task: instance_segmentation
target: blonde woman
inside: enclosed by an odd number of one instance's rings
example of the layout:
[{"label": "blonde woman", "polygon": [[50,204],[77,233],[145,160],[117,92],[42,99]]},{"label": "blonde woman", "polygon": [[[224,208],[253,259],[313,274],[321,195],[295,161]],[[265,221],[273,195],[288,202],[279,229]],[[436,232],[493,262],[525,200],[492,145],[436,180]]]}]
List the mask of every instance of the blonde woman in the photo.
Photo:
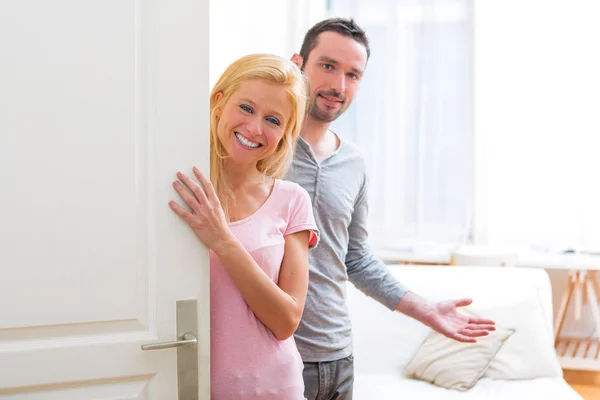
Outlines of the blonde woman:
[{"label": "blonde woman", "polygon": [[216,400],[235,399],[304,399],[303,364],[293,338],[303,312],[308,284],[308,250],[317,245],[319,238],[308,193],[297,184],[281,180],[291,163],[297,138],[306,113],[308,92],[306,79],[298,68],[290,61],[276,56],[259,54],[243,57],[228,67],[214,87],[210,97],[211,173],[210,181],[195,167],[193,171],[200,184],[180,172],[173,186],[192,211],[187,210],[171,200],[170,207],[189,224],[197,236],[211,251],[211,398]]}]

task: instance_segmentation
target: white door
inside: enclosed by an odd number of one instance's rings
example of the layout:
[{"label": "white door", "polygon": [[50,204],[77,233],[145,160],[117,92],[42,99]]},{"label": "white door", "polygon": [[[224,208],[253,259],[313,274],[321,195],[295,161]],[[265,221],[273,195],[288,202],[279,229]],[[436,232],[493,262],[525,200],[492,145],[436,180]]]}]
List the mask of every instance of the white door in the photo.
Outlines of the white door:
[{"label": "white door", "polygon": [[[178,400],[177,355],[182,348],[199,354],[198,373],[187,371],[187,384],[199,374],[198,398],[209,399],[209,329],[208,252],[168,206],[169,199],[179,200],[171,185],[177,170],[190,172],[193,163],[208,173],[208,0],[2,0],[0,7],[0,399],[54,400],[109,399]],[[197,299],[198,345],[143,352],[141,344],[177,340],[176,301]]]}]

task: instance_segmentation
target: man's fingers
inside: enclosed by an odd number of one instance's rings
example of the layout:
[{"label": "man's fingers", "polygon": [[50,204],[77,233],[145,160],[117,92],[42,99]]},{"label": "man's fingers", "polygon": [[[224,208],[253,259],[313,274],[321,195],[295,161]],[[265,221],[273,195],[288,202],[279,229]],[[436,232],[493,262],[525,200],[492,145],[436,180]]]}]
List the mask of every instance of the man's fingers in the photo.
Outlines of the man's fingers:
[{"label": "man's fingers", "polygon": [[462,334],[460,333],[455,333],[451,338],[457,341],[465,343],[476,343],[477,341],[474,337],[470,337]]},{"label": "man's fingers", "polygon": [[464,299],[455,300],[454,303],[456,307],[464,307],[469,305],[472,304],[472,299],[468,298],[464,298]]},{"label": "man's fingers", "polygon": [[480,330],[495,331],[496,329],[495,325],[485,324],[470,324],[466,326],[465,329],[472,330]]},{"label": "man's fingers", "polygon": [[469,324],[486,325],[495,325],[495,322],[492,320],[481,318],[469,318]]},{"label": "man's fingers", "polygon": [[460,334],[465,336],[474,338],[478,337],[487,336],[489,335],[489,331],[485,330],[473,330],[465,329],[460,332]]}]

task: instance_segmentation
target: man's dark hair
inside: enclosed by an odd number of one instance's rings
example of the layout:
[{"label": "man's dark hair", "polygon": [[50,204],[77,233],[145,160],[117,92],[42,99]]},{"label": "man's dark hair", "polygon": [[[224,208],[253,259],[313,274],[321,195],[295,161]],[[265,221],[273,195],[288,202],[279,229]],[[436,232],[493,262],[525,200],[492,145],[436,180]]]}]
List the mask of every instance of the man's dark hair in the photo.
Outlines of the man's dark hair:
[{"label": "man's dark hair", "polygon": [[300,55],[303,59],[303,65],[307,62],[310,52],[317,46],[318,36],[324,32],[335,32],[353,39],[364,46],[366,50],[368,59],[370,55],[370,48],[367,36],[364,30],[358,26],[353,19],[339,18],[331,18],[322,21],[314,25],[306,34],[304,38],[300,52]]}]

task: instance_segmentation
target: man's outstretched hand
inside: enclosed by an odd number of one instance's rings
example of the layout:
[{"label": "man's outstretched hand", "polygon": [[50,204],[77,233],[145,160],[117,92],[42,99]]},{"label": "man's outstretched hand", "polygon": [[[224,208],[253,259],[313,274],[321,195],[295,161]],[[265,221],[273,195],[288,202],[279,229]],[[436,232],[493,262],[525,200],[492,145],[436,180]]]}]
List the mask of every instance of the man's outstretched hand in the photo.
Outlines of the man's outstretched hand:
[{"label": "man's outstretched hand", "polygon": [[482,318],[474,318],[458,312],[457,308],[471,305],[472,299],[462,299],[460,300],[453,300],[443,301],[435,304],[431,313],[425,316],[424,323],[436,331],[450,338],[460,342],[472,343],[476,342],[476,338],[489,335],[489,332],[495,330],[495,325],[494,321]]},{"label": "man's outstretched hand", "polygon": [[478,337],[487,336],[490,332],[495,330],[495,322],[484,318],[474,318],[458,312],[458,308],[470,305],[473,301],[469,299],[451,300],[439,302],[434,304],[430,303],[411,292],[407,292],[399,302],[396,310],[416,319],[447,337],[460,342],[475,343]]}]

